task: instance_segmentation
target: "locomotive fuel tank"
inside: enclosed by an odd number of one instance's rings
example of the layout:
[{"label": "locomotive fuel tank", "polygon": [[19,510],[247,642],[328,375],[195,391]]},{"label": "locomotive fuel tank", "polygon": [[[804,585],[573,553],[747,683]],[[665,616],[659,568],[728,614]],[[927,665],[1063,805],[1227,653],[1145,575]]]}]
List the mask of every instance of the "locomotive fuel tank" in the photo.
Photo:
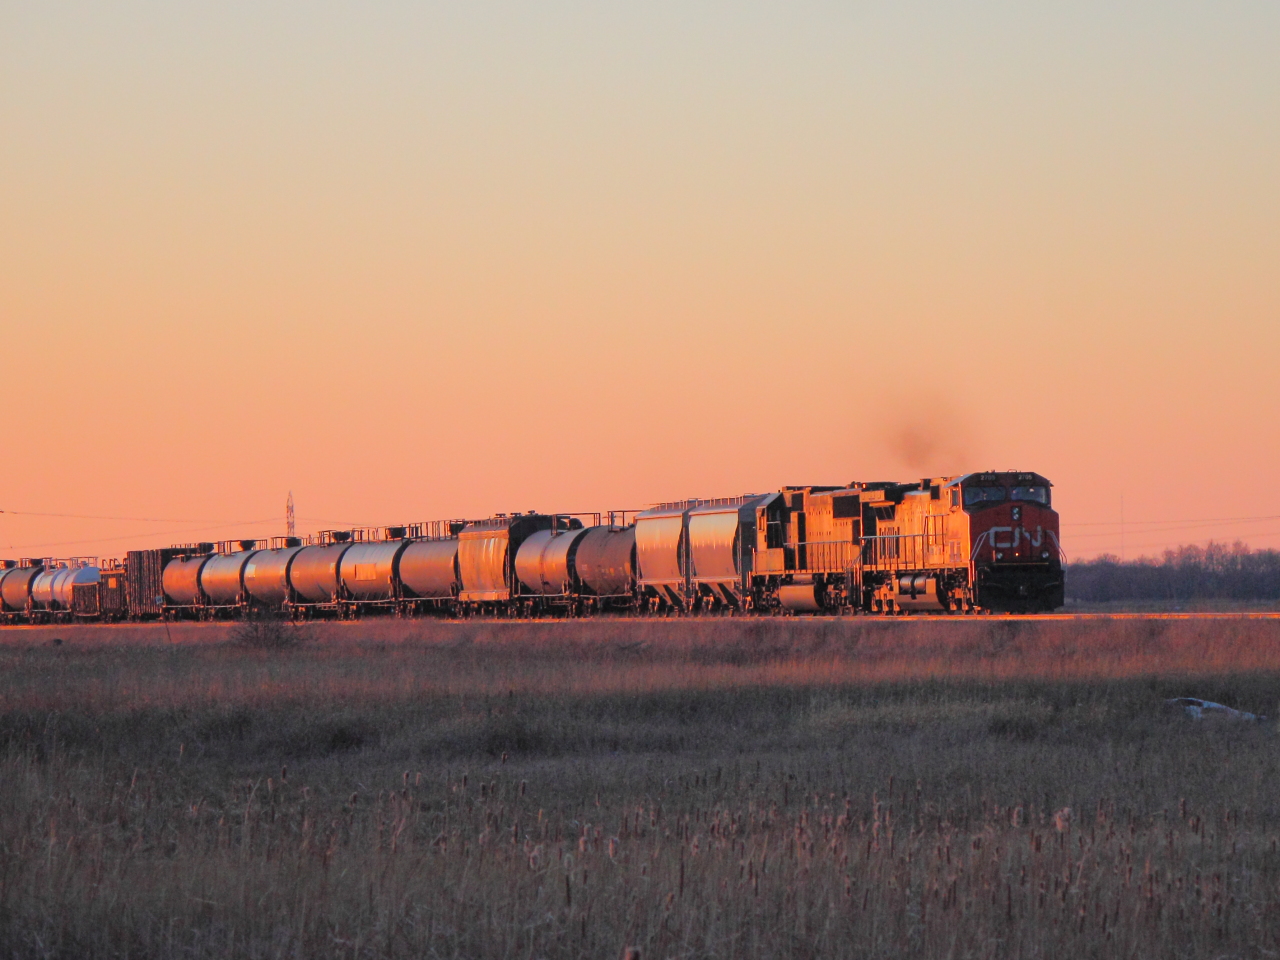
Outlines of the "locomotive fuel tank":
[{"label": "locomotive fuel tank", "polygon": [[274,549],[266,549],[255,552],[245,565],[243,579],[246,593],[253,601],[266,606],[281,606],[289,597],[289,584],[288,577],[290,565],[303,548],[298,545]]},{"label": "locomotive fuel tank", "polygon": [[352,600],[373,602],[392,600],[395,595],[395,581],[401,556],[412,541],[402,539],[355,543],[343,554],[340,566],[341,581],[347,597]]},{"label": "locomotive fuel tank", "polygon": [[245,595],[245,571],[250,561],[262,551],[249,549],[223,554],[218,554],[211,557],[202,569],[200,576],[200,585],[210,604],[222,606],[238,604]]},{"label": "locomotive fuel tank", "polygon": [[946,607],[944,598],[938,594],[936,577],[922,573],[900,575],[896,579],[894,601],[898,608],[908,611],[937,611]]},{"label": "locomotive fuel tank", "polygon": [[778,588],[779,603],[782,609],[794,612],[817,612],[823,609],[820,596],[821,588],[816,582],[784,584]]},{"label": "locomotive fuel tank", "polygon": [[200,573],[204,566],[211,559],[212,554],[202,554],[193,556],[179,556],[172,559],[164,566],[162,577],[162,587],[167,603],[174,606],[194,606],[200,604],[202,600],[200,589]]},{"label": "locomotive fuel tank", "polygon": [[586,528],[576,547],[575,567],[581,590],[599,597],[618,597],[630,594],[635,576],[636,528],[632,526],[621,528],[606,526]]},{"label": "locomotive fuel tank", "polygon": [[348,541],[325,545],[304,547],[293,559],[288,569],[288,583],[301,603],[333,603],[338,599],[340,590],[340,577],[339,568],[343,557],[352,546]]},{"label": "locomotive fuel tank", "polygon": [[516,574],[527,593],[546,596],[563,596],[577,590],[574,562],[578,545],[588,528],[567,531],[541,530],[530,535],[518,548],[515,563]]},{"label": "locomotive fuel tank", "polygon": [[457,594],[460,584],[458,570],[458,541],[455,537],[446,539],[410,541],[400,556],[399,563],[399,579],[407,595],[420,599],[449,599]]},{"label": "locomotive fuel tank", "polygon": [[0,601],[5,612],[20,612],[26,610],[34,580],[44,569],[43,565],[10,568],[0,583]]}]

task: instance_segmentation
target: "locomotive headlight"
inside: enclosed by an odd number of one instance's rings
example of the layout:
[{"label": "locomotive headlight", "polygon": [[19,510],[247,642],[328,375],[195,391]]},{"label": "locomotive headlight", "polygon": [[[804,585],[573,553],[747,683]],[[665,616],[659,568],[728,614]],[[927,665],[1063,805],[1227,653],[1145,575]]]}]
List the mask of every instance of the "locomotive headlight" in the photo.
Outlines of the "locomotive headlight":
[{"label": "locomotive headlight", "polygon": [[1047,551],[1043,551],[1045,552],[1042,552],[1042,557],[1043,559],[1047,559],[1049,558],[1049,554]]}]

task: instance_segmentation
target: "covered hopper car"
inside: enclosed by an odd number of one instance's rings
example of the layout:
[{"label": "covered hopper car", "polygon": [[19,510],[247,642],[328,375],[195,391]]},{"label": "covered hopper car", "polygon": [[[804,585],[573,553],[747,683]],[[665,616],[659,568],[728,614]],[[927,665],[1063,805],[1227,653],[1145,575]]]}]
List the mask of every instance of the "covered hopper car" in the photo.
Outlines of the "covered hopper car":
[{"label": "covered hopper car", "polygon": [[122,562],[33,560],[0,561],[0,619],[10,622],[168,618],[209,619],[269,616],[350,618],[377,612],[463,616],[576,616],[604,612],[669,615],[732,613],[764,615],[1043,612],[1063,605],[1063,558],[1049,481],[1039,474],[1009,471],[895,482],[786,487],[775,492],[712,500],[687,500],[619,514],[504,514],[477,521],[454,520],[259,540],[202,543],[129,552]]}]

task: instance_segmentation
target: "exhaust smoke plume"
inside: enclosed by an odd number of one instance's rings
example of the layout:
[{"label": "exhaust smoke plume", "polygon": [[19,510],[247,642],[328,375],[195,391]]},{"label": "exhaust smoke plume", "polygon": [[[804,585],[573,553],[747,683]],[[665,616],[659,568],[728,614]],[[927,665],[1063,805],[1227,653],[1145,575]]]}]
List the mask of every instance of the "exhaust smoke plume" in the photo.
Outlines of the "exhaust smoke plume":
[{"label": "exhaust smoke plume", "polygon": [[893,422],[882,431],[882,438],[892,459],[912,474],[921,476],[952,475],[984,469],[981,462],[982,452],[975,436],[975,427],[973,417],[953,401],[940,398],[927,398],[915,404],[898,408],[892,415]]}]

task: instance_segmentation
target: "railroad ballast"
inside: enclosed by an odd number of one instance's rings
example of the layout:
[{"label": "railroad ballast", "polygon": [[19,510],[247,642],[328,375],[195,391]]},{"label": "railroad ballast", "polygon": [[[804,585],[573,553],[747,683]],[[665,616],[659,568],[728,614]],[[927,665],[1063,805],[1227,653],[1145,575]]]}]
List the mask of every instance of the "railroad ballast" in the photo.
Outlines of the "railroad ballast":
[{"label": "railroad ballast", "polygon": [[1035,473],[1006,471],[898,482],[786,487],[773,493],[661,504],[649,509],[605,514],[506,513],[475,521],[457,520],[318,533],[311,536],[191,544],[129,552],[122,561],[29,559],[0,561],[0,616],[7,622],[221,619],[267,616],[350,618],[377,612],[408,616],[580,616],[606,612],[645,614],[882,614],[1052,611],[1063,604],[1063,560],[1049,480]]}]

